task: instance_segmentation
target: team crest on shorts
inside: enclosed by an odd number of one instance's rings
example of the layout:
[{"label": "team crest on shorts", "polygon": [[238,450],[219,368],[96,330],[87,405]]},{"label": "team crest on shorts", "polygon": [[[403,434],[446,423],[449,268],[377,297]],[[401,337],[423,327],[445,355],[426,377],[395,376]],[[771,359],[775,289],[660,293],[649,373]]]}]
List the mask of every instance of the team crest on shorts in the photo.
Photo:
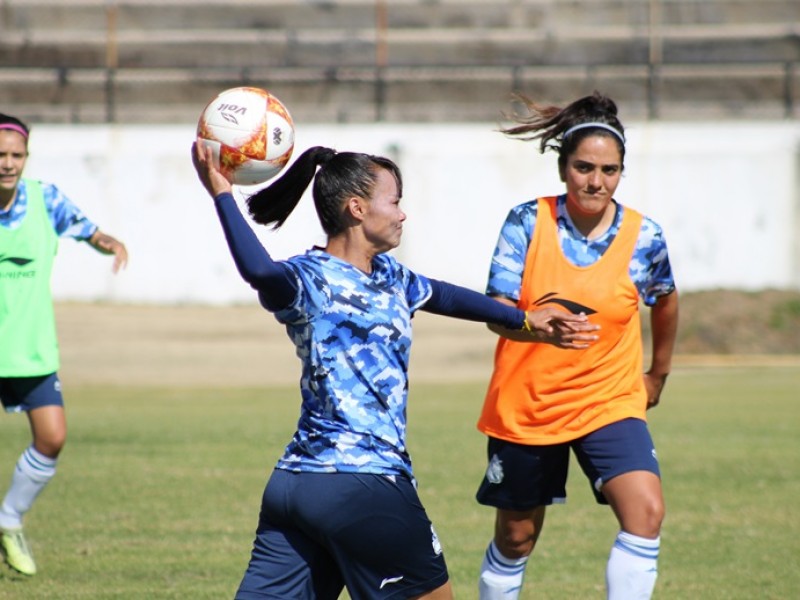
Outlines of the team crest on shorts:
[{"label": "team crest on shorts", "polygon": [[435,555],[437,556],[442,553],[442,548],[437,534],[434,528],[431,524],[432,542],[432,547]]},{"label": "team crest on shorts", "polygon": [[501,483],[504,477],[502,462],[496,454],[492,456],[486,471],[486,478],[489,483],[493,484],[497,484]]}]

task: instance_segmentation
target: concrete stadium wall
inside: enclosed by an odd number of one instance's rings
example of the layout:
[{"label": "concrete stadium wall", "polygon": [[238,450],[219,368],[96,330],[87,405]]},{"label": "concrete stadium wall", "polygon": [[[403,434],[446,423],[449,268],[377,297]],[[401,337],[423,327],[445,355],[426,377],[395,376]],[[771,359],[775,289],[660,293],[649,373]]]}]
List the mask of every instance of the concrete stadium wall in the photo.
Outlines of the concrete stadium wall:
[{"label": "concrete stadium wall", "polygon": [[[229,255],[211,203],[196,178],[188,156],[194,133],[192,126],[41,126],[34,127],[26,175],[55,183],[103,229],[127,243],[130,253],[130,267],[118,276],[110,275],[110,260],[71,240],[62,240],[53,280],[54,295],[57,300],[220,304],[253,302],[255,294],[239,277]],[[629,123],[626,171],[616,199],[650,215],[664,228],[680,290],[800,288],[800,123],[794,120],[763,123]],[[405,179],[403,206],[408,215],[402,245],[394,254],[405,264],[423,274],[482,290],[497,234],[509,208],[534,196],[561,193],[554,154],[539,155],[536,145],[503,138],[491,123],[463,125],[354,125],[298,127],[296,155],[309,146],[317,145],[389,155],[400,163]],[[258,227],[258,234],[275,258],[284,258],[324,241],[308,196],[278,233]]]}]

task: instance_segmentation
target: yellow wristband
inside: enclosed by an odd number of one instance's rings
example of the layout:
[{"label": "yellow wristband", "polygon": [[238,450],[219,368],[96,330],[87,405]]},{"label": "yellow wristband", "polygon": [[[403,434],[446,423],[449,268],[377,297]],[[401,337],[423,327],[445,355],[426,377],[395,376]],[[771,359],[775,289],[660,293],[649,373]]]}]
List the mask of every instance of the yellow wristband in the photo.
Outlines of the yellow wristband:
[{"label": "yellow wristband", "polygon": [[523,322],[523,325],[521,329],[522,330],[527,332],[533,334],[533,331],[529,322],[528,323],[527,314],[526,312]]}]

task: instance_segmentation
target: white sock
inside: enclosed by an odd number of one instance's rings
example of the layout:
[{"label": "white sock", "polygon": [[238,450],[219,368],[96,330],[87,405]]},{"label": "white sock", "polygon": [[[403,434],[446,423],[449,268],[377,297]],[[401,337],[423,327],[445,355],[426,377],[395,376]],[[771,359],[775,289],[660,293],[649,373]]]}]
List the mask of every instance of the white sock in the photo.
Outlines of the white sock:
[{"label": "white sock", "polygon": [[660,544],[660,538],[652,539],[644,538],[620,531],[611,550],[606,570],[607,600],[649,600],[652,595],[657,576],[657,562]]},{"label": "white sock", "polygon": [[525,568],[528,560],[527,556],[516,559],[511,559],[503,556],[492,541],[487,548],[481,567],[479,583],[479,600],[517,600],[522,586]]},{"label": "white sock", "polygon": [[56,470],[56,460],[43,455],[30,446],[22,454],[18,460],[13,474],[10,487],[0,507],[0,528],[21,528],[23,515],[30,509],[35,499],[54,475]]}]

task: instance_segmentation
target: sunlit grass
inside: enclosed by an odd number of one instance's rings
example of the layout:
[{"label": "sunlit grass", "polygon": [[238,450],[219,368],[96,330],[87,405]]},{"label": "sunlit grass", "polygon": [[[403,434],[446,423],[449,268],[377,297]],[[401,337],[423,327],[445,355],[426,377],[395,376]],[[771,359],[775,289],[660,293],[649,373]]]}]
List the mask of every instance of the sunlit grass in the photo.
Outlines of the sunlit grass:
[{"label": "sunlit grass", "polygon": [[[274,463],[293,431],[298,409],[297,392],[290,388],[219,389],[70,387],[66,392],[70,433],[58,473],[25,522],[41,571],[31,580],[0,570],[0,599],[179,599],[232,598],[248,559],[263,486]],[[668,513],[664,529],[656,599],[790,599],[800,587],[800,511],[796,508],[800,490],[800,375],[795,368],[683,369],[672,375],[660,406],[649,415],[663,470]],[[409,442],[421,495],[443,543],[457,598],[475,599],[477,571],[492,529],[493,510],[478,505],[473,498],[485,466],[485,438],[475,429],[485,384],[411,385]],[[538,550],[528,569],[523,599],[604,599],[603,568],[617,526],[608,508],[596,505],[580,470],[572,465],[568,505],[551,508]],[[30,439],[24,416],[4,416],[0,421],[0,486],[5,487],[17,456]]]}]

